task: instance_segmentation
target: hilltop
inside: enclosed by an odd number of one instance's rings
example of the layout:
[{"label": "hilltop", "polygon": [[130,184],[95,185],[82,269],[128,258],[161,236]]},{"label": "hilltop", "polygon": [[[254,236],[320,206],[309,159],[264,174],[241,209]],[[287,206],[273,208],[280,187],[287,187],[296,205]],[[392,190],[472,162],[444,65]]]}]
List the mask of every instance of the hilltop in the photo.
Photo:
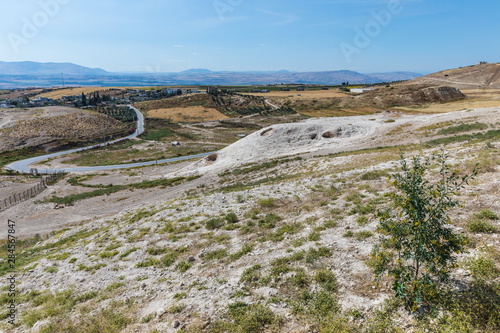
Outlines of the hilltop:
[{"label": "hilltop", "polygon": [[500,89],[500,63],[494,63],[490,64],[480,64],[473,66],[464,67],[446,70],[420,77],[407,82],[407,84],[445,85],[461,89]]}]

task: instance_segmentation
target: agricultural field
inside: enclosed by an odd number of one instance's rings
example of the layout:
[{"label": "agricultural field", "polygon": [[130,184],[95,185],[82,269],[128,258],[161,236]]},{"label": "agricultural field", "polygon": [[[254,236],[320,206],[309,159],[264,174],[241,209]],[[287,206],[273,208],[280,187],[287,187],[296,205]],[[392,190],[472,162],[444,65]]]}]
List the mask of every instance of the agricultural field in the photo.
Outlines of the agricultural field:
[{"label": "agricultural field", "polygon": [[60,99],[64,96],[75,96],[80,95],[83,93],[86,95],[96,92],[110,91],[108,90],[112,89],[122,89],[118,87],[112,88],[114,87],[105,87],[107,88],[99,87],[75,87],[77,88],[72,88],[60,89],[45,93],[38,94],[38,95],[34,97],[41,97],[53,99]]}]

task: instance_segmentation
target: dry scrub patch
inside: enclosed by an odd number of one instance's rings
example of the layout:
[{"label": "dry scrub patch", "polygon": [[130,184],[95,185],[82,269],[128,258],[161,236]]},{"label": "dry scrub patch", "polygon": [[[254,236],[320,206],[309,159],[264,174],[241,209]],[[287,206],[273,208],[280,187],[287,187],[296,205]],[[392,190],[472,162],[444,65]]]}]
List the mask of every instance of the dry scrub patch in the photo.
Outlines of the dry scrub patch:
[{"label": "dry scrub patch", "polygon": [[202,106],[193,106],[191,107],[185,107],[165,108],[148,111],[147,116],[149,118],[169,119],[173,122],[191,122],[212,121],[224,119],[229,118],[214,108],[206,108]]}]

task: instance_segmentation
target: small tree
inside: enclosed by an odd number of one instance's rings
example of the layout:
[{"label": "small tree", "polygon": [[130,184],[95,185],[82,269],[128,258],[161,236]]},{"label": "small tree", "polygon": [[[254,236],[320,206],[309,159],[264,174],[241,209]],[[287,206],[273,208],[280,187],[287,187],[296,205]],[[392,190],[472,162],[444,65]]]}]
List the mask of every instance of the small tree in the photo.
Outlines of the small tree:
[{"label": "small tree", "polygon": [[[397,297],[403,299],[407,309],[415,311],[420,304],[428,302],[436,292],[439,285],[448,280],[450,269],[454,260],[454,254],[462,251],[464,243],[464,238],[454,233],[449,227],[450,219],[446,212],[460,203],[452,197],[476,174],[475,170],[470,176],[460,176],[445,163],[447,156],[444,152],[425,159],[419,156],[413,157],[409,166],[402,153],[400,162],[403,172],[392,176],[392,184],[398,191],[391,194],[392,206],[378,212],[377,216],[380,222],[377,231],[381,236],[380,241],[372,250],[370,263],[377,279],[387,274],[394,279],[392,287]],[[436,178],[428,175],[434,160],[438,162],[439,170]]]}]

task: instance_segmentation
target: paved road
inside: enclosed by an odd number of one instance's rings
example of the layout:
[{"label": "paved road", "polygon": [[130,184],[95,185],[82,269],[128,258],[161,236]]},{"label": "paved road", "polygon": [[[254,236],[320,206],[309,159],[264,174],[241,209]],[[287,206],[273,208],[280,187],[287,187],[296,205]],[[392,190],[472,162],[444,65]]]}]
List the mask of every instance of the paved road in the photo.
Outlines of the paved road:
[{"label": "paved road", "polygon": [[[101,144],[60,152],[50,154],[36,157],[14,162],[5,166],[6,170],[7,169],[24,173],[28,173],[32,170],[29,166],[50,158],[59,157],[64,155],[87,150],[93,148],[111,144],[127,139],[131,139],[136,137],[144,132],[144,117],[141,112],[129,104],[128,106],[136,112],[138,118],[136,131],[132,135],[122,138]],[[214,153],[213,151],[208,153],[205,153],[187,156],[166,159],[155,161],[144,162],[128,164],[114,165],[104,166],[86,167],[68,168],[63,170],[59,169],[38,169],[38,173],[50,173],[63,171],[68,172],[102,171],[116,169],[123,169],[135,167],[153,165],[163,163],[174,162],[204,157]]]}]

